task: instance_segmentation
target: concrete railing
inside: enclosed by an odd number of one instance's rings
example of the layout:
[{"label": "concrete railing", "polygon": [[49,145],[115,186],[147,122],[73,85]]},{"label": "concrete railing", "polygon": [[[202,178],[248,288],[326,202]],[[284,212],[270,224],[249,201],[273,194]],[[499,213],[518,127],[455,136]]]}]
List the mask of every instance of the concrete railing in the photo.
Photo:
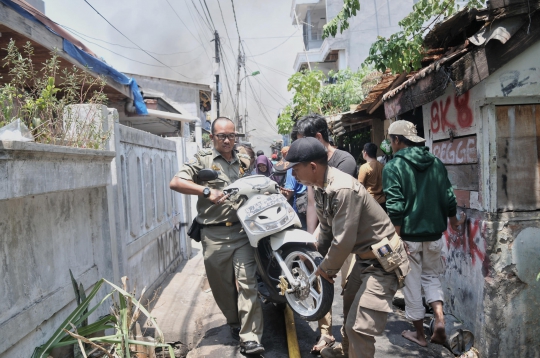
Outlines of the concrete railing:
[{"label": "concrete railing", "polygon": [[[181,260],[189,257],[191,250],[186,234],[186,224],[189,219],[185,209],[191,205],[188,198],[170,191],[168,184],[180,164],[185,161],[186,143],[180,137],[173,141],[120,125],[116,111],[101,107],[105,129],[112,134],[105,151],[18,142],[0,142],[0,338],[0,357],[30,357],[35,347],[45,342],[76,305],[69,269],[88,291],[102,277],[120,284],[120,276],[128,276],[131,284],[137,286],[139,291],[146,285],[149,296],[157,289],[167,273],[175,269]],[[109,311],[105,304],[90,317],[90,322]],[[95,300],[103,298],[108,291],[103,287]]]}]

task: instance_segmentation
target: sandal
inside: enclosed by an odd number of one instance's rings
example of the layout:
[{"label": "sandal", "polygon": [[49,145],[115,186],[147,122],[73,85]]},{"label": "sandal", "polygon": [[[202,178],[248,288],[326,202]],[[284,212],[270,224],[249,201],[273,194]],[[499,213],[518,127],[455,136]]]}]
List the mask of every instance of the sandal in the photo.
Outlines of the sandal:
[{"label": "sandal", "polygon": [[335,338],[325,335],[321,335],[320,338],[318,336],[318,343],[312,347],[311,351],[309,352],[312,354],[320,354],[321,350],[332,345],[335,341]]}]

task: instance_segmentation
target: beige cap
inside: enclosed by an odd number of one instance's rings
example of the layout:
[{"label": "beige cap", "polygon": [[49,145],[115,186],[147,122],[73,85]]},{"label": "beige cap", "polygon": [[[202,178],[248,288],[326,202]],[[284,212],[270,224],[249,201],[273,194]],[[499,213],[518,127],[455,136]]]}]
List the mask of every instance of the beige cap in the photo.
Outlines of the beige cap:
[{"label": "beige cap", "polygon": [[421,142],[425,142],[425,139],[417,135],[416,126],[412,123],[408,121],[404,120],[399,120],[390,124],[388,130],[388,134],[395,135],[402,135],[410,141],[419,143]]}]

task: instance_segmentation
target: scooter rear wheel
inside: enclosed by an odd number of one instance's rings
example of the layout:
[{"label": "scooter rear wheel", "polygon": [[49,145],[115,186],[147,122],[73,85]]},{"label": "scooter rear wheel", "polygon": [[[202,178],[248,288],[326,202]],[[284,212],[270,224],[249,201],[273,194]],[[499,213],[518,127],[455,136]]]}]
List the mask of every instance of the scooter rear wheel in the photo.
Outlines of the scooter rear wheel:
[{"label": "scooter rear wheel", "polygon": [[[283,259],[288,268],[296,279],[304,283],[304,287],[295,289],[295,291],[290,293],[285,293],[285,297],[290,307],[305,320],[310,321],[316,321],[324,317],[328,312],[332,305],[334,294],[334,288],[332,284],[323,278],[314,274],[316,270],[323,258],[318,252],[305,245],[292,245],[285,248],[282,253]],[[290,284],[288,288],[293,288]]]}]

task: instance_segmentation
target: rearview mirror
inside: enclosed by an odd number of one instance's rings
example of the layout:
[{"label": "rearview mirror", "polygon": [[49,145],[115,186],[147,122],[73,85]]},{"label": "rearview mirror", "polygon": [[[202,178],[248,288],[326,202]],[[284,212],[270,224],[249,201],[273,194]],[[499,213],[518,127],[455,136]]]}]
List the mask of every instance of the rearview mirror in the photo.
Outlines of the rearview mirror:
[{"label": "rearview mirror", "polygon": [[207,181],[214,180],[218,178],[219,174],[216,170],[208,169],[203,169],[198,173],[198,177],[200,181]]}]

